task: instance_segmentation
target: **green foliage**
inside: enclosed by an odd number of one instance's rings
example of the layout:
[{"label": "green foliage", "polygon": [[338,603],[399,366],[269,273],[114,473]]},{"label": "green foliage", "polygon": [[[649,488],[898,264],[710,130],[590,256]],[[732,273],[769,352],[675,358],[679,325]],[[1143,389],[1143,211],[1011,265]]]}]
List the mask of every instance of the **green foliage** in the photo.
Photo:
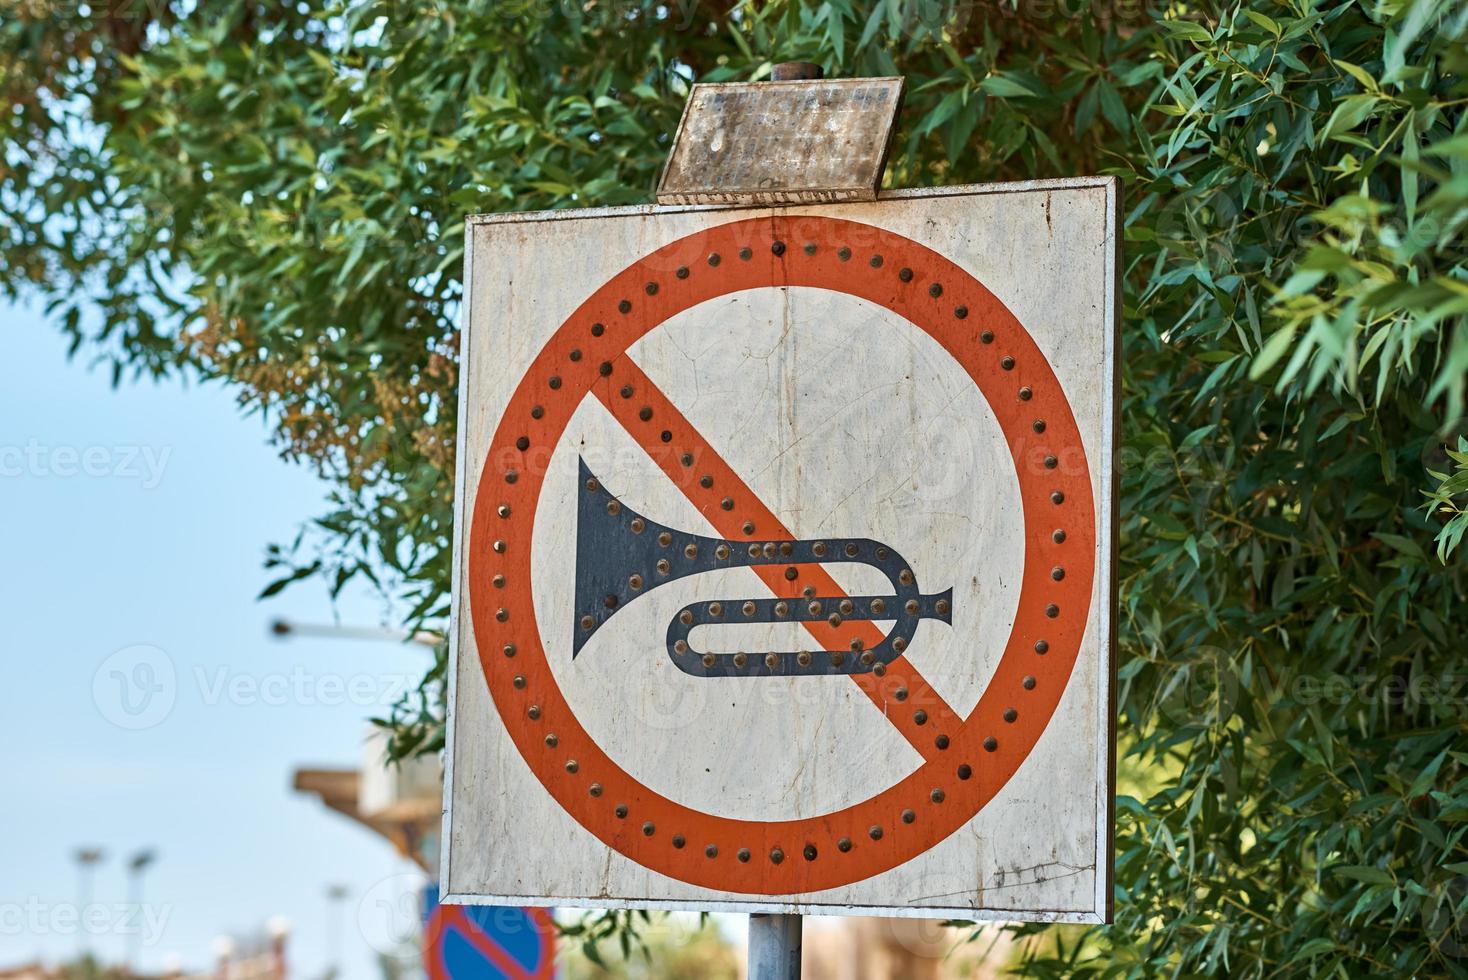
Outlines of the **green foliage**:
[{"label": "green foliage", "polygon": [[[283,453],[312,462],[340,486],[330,513],[273,559],[284,579],[307,567],[337,587],[364,575],[407,601],[415,622],[441,620],[447,608],[460,220],[464,212],[623,203],[647,199],[691,79],[760,78],[773,60],[816,60],[838,75],[905,73],[909,93],[888,179],[902,186],[1104,172],[1124,177],[1127,197],[1120,689],[1125,795],[1118,801],[1116,926],[1030,948],[1032,974],[1467,974],[1468,794],[1465,575],[1451,548],[1464,532],[1463,458],[1441,456],[1463,413],[1468,357],[1468,280],[1462,234],[1468,215],[1468,5],[1444,0],[1269,0],[1143,7],[1128,0],[975,4],[930,0],[781,0],[660,5],[651,1],[338,0],[319,9],[208,0],[174,6],[112,0],[87,12],[41,0],[14,0],[0,28],[5,169],[0,172],[1,284],[50,297],[62,328],[125,368],[158,373],[183,369],[226,381],[275,424]],[[393,719],[403,752],[441,745],[439,704],[425,692]]]}]

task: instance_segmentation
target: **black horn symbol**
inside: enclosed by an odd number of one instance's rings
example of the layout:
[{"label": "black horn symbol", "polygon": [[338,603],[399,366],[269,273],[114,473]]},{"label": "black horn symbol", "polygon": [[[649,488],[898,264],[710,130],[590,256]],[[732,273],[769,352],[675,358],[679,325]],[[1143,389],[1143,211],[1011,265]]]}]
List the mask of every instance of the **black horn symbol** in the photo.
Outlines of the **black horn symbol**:
[{"label": "black horn symbol", "polygon": [[[868,538],[835,538],[738,542],[676,530],[647,519],[611,495],[581,459],[578,513],[573,658],[614,614],[641,595],[676,579],[724,568],[833,563],[869,564],[887,576],[894,593],[881,596],[804,596],[792,598],[754,598],[697,602],[683,607],[669,622],[665,644],[671,659],[683,672],[697,676],[786,676],[866,673],[899,657],[911,642],[922,618],[951,624],[952,590],[923,595],[910,566],[894,548]],[[882,642],[868,649],[731,653],[706,653],[693,650],[688,637],[696,626],[778,622],[892,622]]]}]

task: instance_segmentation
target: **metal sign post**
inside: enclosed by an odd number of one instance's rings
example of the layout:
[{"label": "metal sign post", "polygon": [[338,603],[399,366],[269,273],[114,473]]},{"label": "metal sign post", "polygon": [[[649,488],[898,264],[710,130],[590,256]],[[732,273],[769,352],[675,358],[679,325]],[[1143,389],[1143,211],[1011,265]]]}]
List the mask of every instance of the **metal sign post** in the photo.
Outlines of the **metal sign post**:
[{"label": "metal sign post", "polygon": [[467,226],[443,863],[445,903],[749,912],[751,977],[798,977],[801,913],[1094,923],[1110,920],[1117,322],[1119,184],[1107,177],[877,193],[900,78],[694,87],[656,206],[470,217]]}]

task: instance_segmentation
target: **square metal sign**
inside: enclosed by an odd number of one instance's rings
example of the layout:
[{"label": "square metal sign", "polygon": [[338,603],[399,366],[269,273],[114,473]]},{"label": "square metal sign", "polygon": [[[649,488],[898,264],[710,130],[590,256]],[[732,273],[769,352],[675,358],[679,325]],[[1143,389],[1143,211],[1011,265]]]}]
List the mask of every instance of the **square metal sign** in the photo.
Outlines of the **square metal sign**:
[{"label": "square metal sign", "polygon": [[885,193],[876,202],[779,208],[645,207],[470,217],[468,225],[442,881],[446,902],[1103,922],[1110,919],[1119,204],[1116,180],[1082,179]]}]

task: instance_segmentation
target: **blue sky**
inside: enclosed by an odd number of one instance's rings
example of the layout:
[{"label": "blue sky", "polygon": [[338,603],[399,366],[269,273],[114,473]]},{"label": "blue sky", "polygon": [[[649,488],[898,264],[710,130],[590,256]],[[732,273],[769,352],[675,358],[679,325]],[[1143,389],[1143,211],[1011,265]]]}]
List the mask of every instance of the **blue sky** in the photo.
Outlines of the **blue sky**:
[{"label": "blue sky", "polygon": [[[106,960],[121,958],[134,924],[146,933],[140,964],[156,970],[175,957],[188,967],[204,967],[216,936],[257,932],[274,915],[290,920],[293,975],[320,976],[329,961],[327,885],[341,882],[352,892],[342,908],[341,945],[345,977],[375,977],[374,946],[390,941],[375,910],[413,885],[412,868],[382,840],[289,788],[296,765],[357,766],[368,716],[376,713],[424,666],[425,653],[394,643],[317,639],[277,642],[266,634],[275,616],[367,626],[390,620],[390,612],[376,596],[350,595],[334,610],[323,587],[311,582],[262,603],[254,598],[271,577],[261,566],[266,543],[290,540],[302,522],[322,512],[325,485],[305,469],[279,460],[260,419],[242,415],[227,388],[148,381],[112,389],[109,371],[66,359],[64,341],[37,311],[0,306],[0,612],[3,616],[5,831],[0,837],[0,968],[39,958],[54,962],[77,951],[75,847],[94,843],[108,852],[94,879],[98,910],[87,941]],[[145,846],[160,854],[144,880],[148,921],[130,919],[111,907],[126,900],[124,859]]]}]

